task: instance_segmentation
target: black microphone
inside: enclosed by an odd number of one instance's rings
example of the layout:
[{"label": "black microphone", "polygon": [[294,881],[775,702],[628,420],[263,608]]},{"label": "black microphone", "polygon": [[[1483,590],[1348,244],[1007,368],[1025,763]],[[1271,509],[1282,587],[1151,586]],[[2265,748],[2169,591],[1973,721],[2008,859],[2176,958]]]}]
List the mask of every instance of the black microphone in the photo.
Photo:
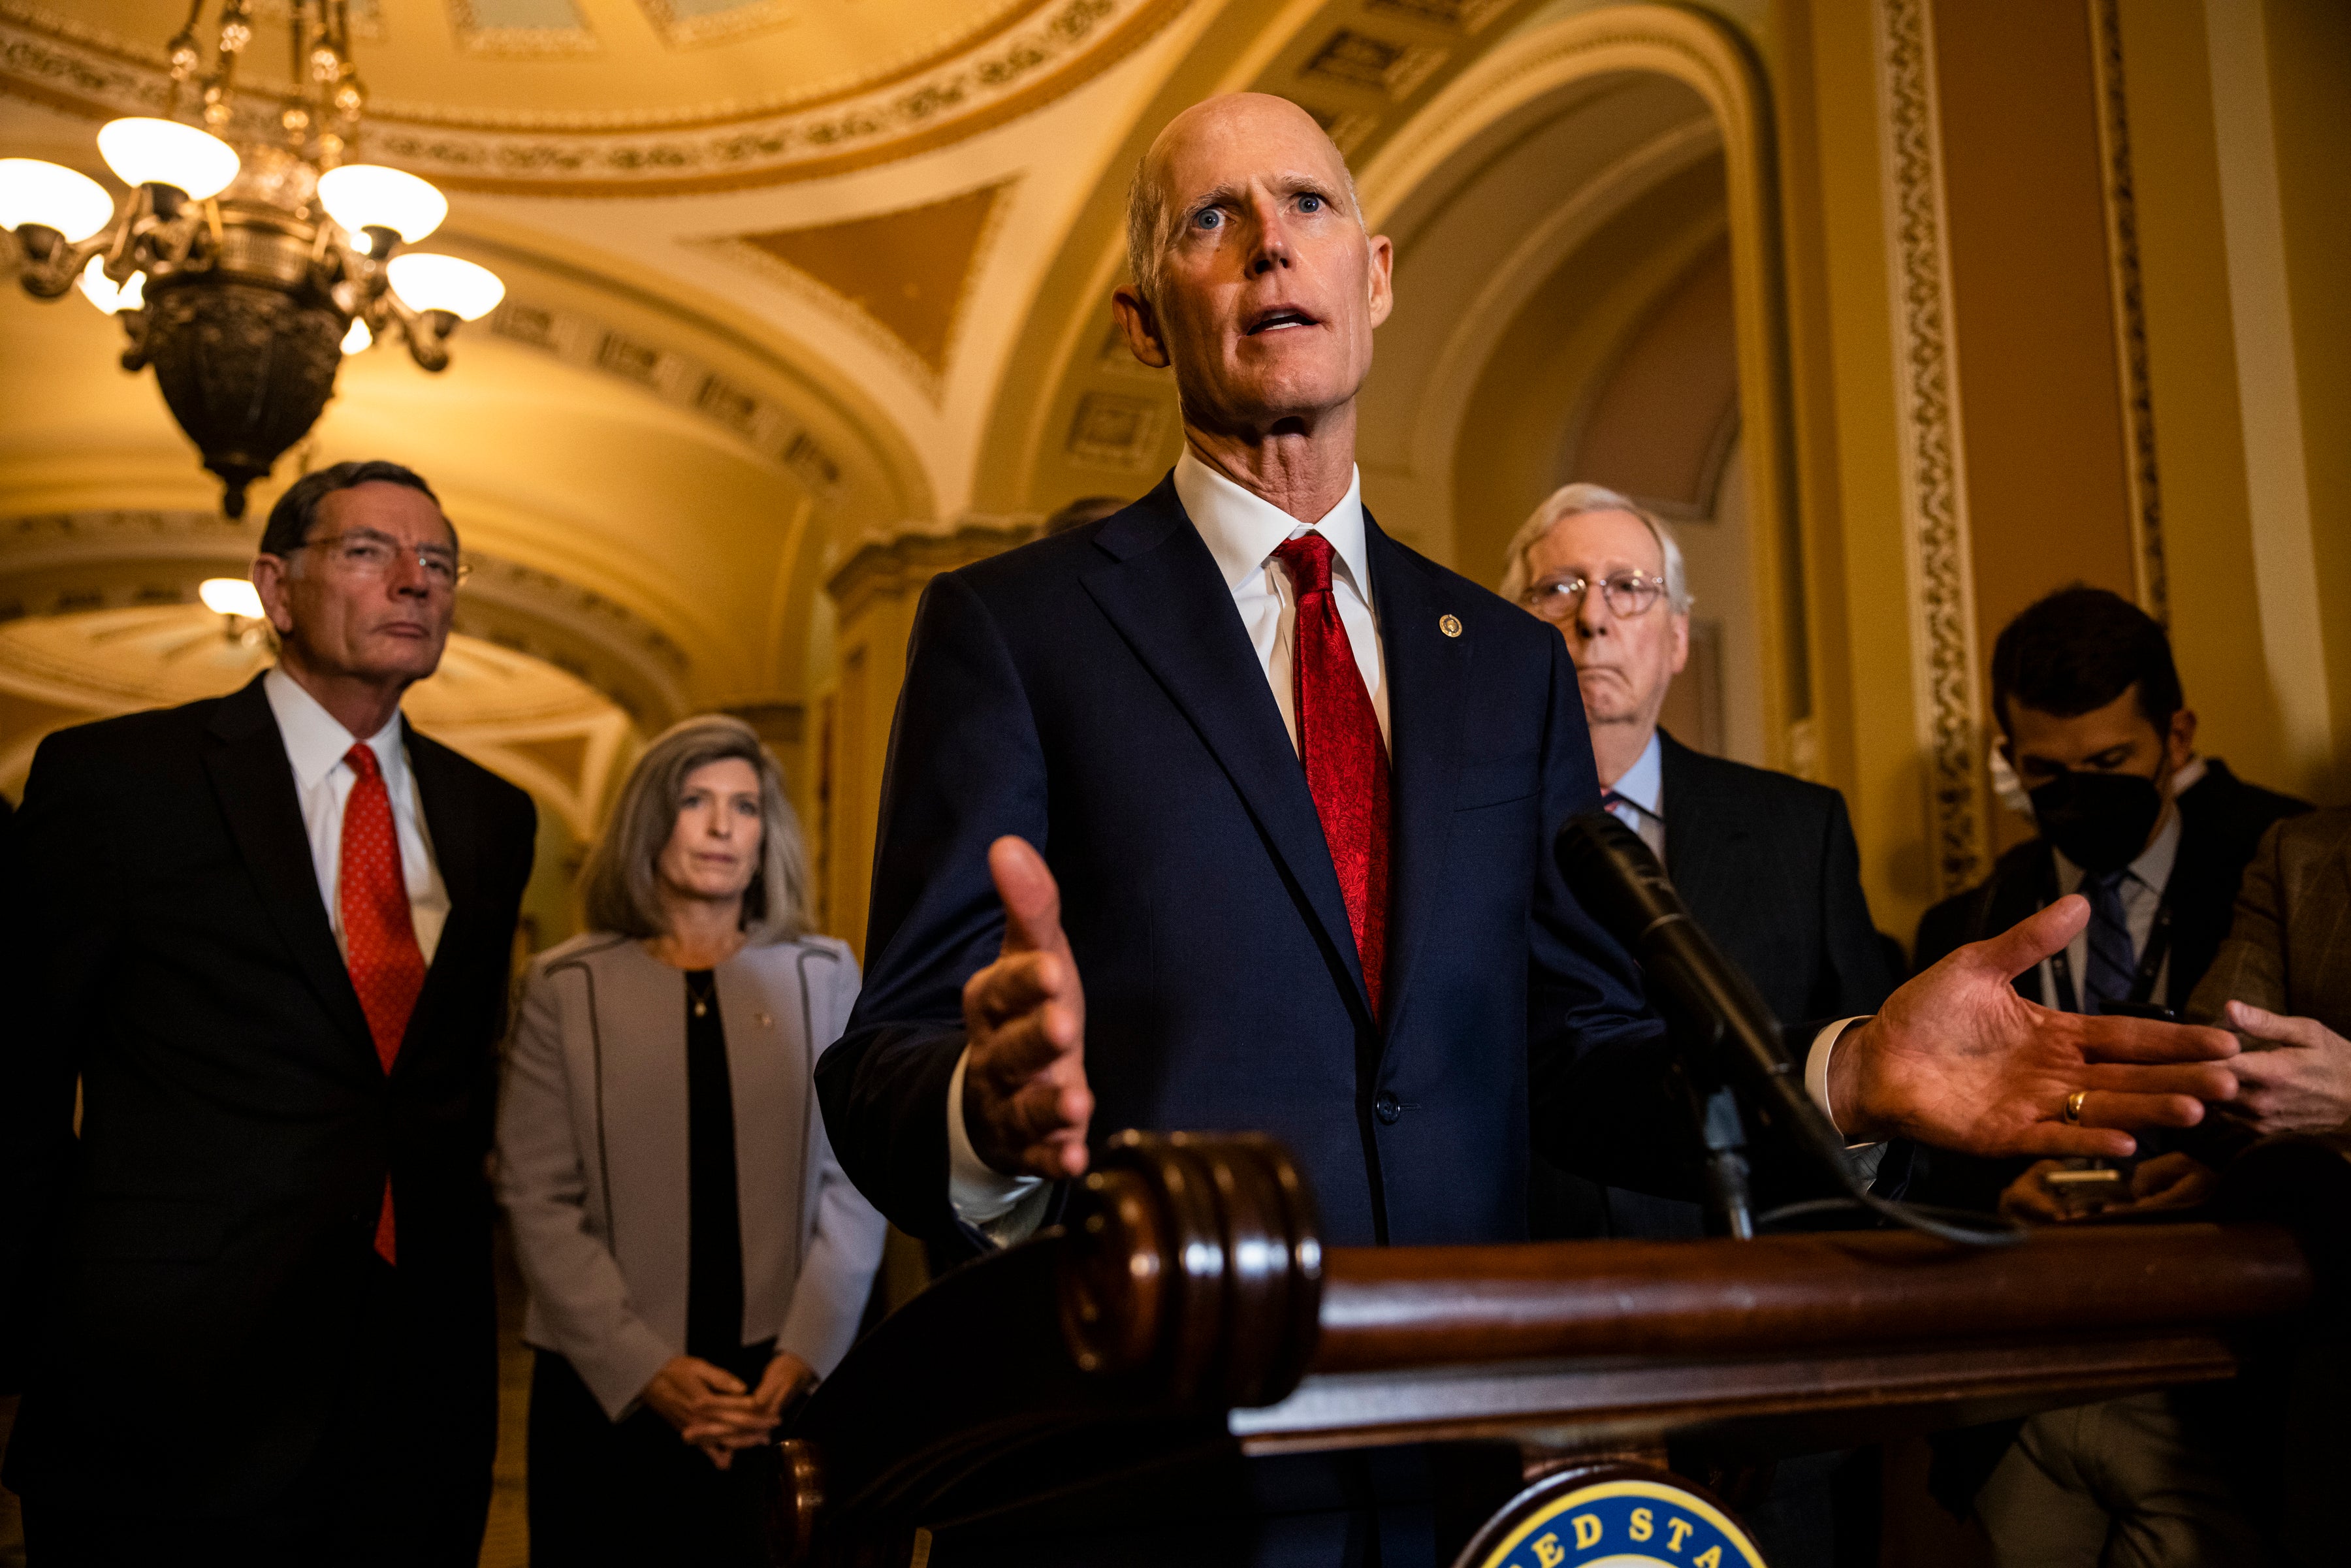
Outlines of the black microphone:
[{"label": "black microphone", "polygon": [[1641,964],[1652,1002],[1666,1019],[1686,1071],[1701,1092],[1726,1079],[1743,1091],[1756,1117],[1828,1170],[1844,1187],[1855,1185],[1844,1157],[1844,1142],[1806,1092],[1802,1071],[1784,1048],[1779,1023],[1749,980],[1691,917],[1657,860],[1639,837],[1608,811],[1593,810],[1570,819],[1554,841],[1557,864],[1582,906]]}]

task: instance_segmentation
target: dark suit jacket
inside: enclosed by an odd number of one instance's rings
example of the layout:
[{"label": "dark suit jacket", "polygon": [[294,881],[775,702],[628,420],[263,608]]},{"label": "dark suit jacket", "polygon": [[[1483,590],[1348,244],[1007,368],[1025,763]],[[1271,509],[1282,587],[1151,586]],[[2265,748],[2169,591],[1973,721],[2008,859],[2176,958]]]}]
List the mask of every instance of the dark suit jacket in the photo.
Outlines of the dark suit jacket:
[{"label": "dark suit jacket", "polygon": [[1783,1022],[1848,1017],[1876,1012],[1896,984],[1860,884],[1857,847],[1843,797],[1834,789],[1694,751],[1660,731],[1667,870],[1695,919],[1748,977]]},{"label": "dark suit jacket", "polygon": [[[0,1297],[30,1381],[8,1458],[7,1484],[53,1506],[120,1506],[131,1477],[142,1505],[234,1512],[263,1505],[301,1469],[359,1358],[408,1351],[447,1404],[449,1447],[486,1465],[496,1429],[490,1210],[483,1167],[513,932],[533,850],[535,811],[527,795],[412,730],[408,752],[451,911],[393,1070],[382,1070],[321,901],[287,757],[258,679],[231,696],[65,729],[41,744],[10,839],[9,1030],[0,1053]],[[395,1197],[407,1345],[355,1343],[359,1299],[386,1172]],[[158,1433],[171,1436],[169,1461],[141,1462],[139,1449]],[[85,1105],[78,1138],[72,1130],[77,1077]]]},{"label": "dark suit jacket", "polygon": [[2231,998],[2283,1015],[2314,1018],[2339,1034],[2351,1036],[2351,809],[2336,808],[2283,820],[2269,829],[2243,875],[2229,935],[2192,997],[2186,1015],[2195,1021],[2216,1021]]},{"label": "dark suit jacket", "polygon": [[984,862],[991,840],[1016,832],[1039,846],[1060,882],[1064,922],[1085,983],[1096,1140],[1123,1128],[1265,1129],[1293,1149],[1312,1187],[1330,1244],[1487,1242],[1524,1237],[1531,1096],[1534,1136],[1564,1162],[1635,1185],[1695,1193],[1689,1134],[1663,1079],[1662,1026],[1645,1011],[1637,970],[1577,907],[1554,868],[1550,837],[1566,816],[1597,806],[1596,783],[1573,669],[1556,631],[1365,524],[1391,701],[1395,873],[1384,1017],[1371,1016],[1343,902],[1304,775],[1228,589],[1169,482],[1112,517],[935,579],[918,611],[883,787],[863,990],[847,1031],[818,1067],[827,1127],[852,1178],[904,1230],[940,1239],[958,1233],[946,1200],[946,1092],[962,1046],[960,987],[998,951],[1003,917]]},{"label": "dark suit jacket", "polygon": [[[2211,758],[2201,779],[2178,798],[2181,832],[2169,893],[2174,923],[2161,1003],[2183,1013],[2227,934],[2241,876],[2263,834],[2274,821],[2310,810],[2308,803],[2243,782],[2218,758]],[[2055,880],[2051,849],[2036,837],[2001,855],[1985,883],[1937,904],[1921,919],[1914,958],[1921,970],[1959,946],[2003,932],[2037,911]],[[1941,1152],[1916,1152],[1912,1195],[1931,1201],[1987,1209],[1995,1206],[2000,1191],[2030,1162],[1988,1161]],[[2029,999],[2054,1007],[2056,998],[2043,995],[2038,966],[2017,977],[2015,988]],[[2156,1134],[2140,1136],[2142,1153],[2152,1153],[2161,1141]]]},{"label": "dark suit jacket", "polygon": [[[1667,873],[1698,924],[1752,982],[1777,1018],[1789,1024],[1875,1013],[1896,986],[1860,883],[1857,848],[1842,794],[1831,788],[1697,752],[1659,731]],[[1550,1168],[1539,1159],[1532,1199],[1538,1237],[1698,1235],[1703,1228],[1698,1204],[1596,1186]],[[1791,1042],[1801,1054],[1809,1038]]]}]

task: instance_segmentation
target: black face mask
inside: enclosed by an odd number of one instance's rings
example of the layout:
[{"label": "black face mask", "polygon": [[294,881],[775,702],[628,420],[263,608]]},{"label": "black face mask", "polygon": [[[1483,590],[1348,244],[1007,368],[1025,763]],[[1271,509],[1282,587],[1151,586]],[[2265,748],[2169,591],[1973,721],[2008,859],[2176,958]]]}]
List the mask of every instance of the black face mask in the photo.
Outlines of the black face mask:
[{"label": "black face mask", "polygon": [[2143,852],[2162,811],[2163,800],[2154,779],[2136,774],[2068,770],[2029,791],[2040,833],[2083,871],[2100,875],[2124,869]]}]

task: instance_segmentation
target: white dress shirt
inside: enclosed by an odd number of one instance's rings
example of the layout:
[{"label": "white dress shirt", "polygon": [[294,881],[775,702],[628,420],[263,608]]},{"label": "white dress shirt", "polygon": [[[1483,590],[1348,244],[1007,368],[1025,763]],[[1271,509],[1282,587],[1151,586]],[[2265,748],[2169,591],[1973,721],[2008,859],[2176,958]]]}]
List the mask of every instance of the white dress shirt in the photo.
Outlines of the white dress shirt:
[{"label": "white dress shirt", "polygon": [[[358,739],[293,678],[275,667],[264,676],[264,687],[289,760],[322,900],[339,947],[348,953],[339,898],[341,833],[345,806],[357,777],[344,758]],[[376,757],[387,789],[416,937],[426,964],[432,962],[451,904],[434,860],[404,746],[404,718],[396,718],[365,742]]]},{"label": "white dress shirt", "polygon": [[1620,800],[1608,810],[1624,824],[1634,831],[1663,865],[1666,859],[1666,824],[1662,808],[1662,746],[1655,729],[1639,758],[1614,785],[1608,787]]}]

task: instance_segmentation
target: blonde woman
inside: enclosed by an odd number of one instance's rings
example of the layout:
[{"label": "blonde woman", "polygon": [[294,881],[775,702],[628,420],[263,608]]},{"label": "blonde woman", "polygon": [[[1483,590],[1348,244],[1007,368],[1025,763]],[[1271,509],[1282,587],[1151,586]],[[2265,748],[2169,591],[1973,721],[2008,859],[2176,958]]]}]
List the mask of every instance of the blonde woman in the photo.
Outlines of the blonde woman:
[{"label": "blonde woman", "polygon": [[883,1220],[848,1182],[827,1143],[812,1085],[814,1060],[842,1029],[860,982],[845,945],[807,931],[805,851],[774,761],[747,724],[715,716],[688,719],[657,738],[636,766],[583,875],[590,933],[543,954],[529,967],[507,1056],[498,1125],[498,1186],[530,1296],[525,1334],[538,1353],[529,1414],[528,1510],[533,1564],[762,1563],[755,1464],[787,1404],[849,1349],[883,1250]]}]

